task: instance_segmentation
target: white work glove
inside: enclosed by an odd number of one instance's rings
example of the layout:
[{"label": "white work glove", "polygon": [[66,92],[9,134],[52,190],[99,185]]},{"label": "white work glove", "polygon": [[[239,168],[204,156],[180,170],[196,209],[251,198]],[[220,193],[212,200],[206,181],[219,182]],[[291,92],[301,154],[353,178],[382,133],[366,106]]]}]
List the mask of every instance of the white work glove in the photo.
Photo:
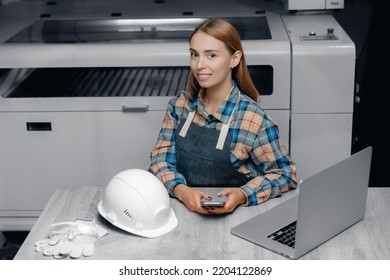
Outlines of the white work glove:
[{"label": "white work glove", "polygon": [[77,220],[74,222],[64,222],[52,224],[51,228],[62,226],[65,226],[58,230],[52,230],[49,235],[50,238],[39,241],[35,243],[35,250],[46,256],[52,256],[55,258],[64,258],[68,256],[72,258],[78,258],[82,255],[86,257],[92,256],[94,252],[94,243],[103,236],[107,234],[107,231],[95,223],[95,220],[89,221]]}]

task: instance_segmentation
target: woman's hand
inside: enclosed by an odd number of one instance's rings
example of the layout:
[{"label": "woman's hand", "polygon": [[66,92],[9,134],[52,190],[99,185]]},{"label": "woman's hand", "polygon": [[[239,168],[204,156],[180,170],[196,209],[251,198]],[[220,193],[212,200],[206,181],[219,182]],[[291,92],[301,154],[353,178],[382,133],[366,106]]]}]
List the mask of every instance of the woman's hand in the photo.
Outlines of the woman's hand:
[{"label": "woman's hand", "polygon": [[237,188],[227,188],[222,191],[222,192],[218,194],[219,197],[224,196],[226,196],[226,202],[224,206],[225,207],[219,207],[209,208],[209,214],[221,214],[230,213],[234,211],[236,207],[240,205],[245,204],[247,199],[245,194],[241,189]]},{"label": "woman's hand", "polygon": [[208,193],[189,187],[183,184],[178,184],[174,189],[174,193],[177,198],[183,202],[190,211],[195,212],[202,214],[224,214],[233,212],[237,206],[241,205],[246,203],[247,198],[245,194],[241,189],[237,188],[229,188],[225,189],[218,195],[219,197],[226,196],[226,204],[222,207],[205,207],[201,206],[201,200],[203,199],[211,201],[212,197]]},{"label": "woman's hand", "polygon": [[201,206],[201,201],[202,199],[211,200],[212,198],[209,194],[187,186],[183,184],[180,184],[174,187],[174,195],[186,205],[189,210],[193,212],[197,212],[201,214],[212,214],[212,213]]}]

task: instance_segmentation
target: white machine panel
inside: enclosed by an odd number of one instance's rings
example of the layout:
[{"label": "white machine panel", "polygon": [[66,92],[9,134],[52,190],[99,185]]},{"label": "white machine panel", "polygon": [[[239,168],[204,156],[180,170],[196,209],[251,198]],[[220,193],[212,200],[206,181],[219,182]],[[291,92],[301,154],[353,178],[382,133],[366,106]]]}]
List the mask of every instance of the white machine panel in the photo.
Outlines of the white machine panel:
[{"label": "white machine panel", "polygon": [[355,47],[352,41],[332,16],[328,15],[302,15],[298,16],[283,16],[292,46],[292,77],[291,94],[292,98],[291,117],[291,141],[290,150],[291,156],[297,163],[298,176],[302,179],[308,177],[350,155],[351,151],[352,124],[354,93]]},{"label": "white machine panel", "polygon": [[291,40],[293,57],[292,60],[292,113],[328,113],[333,112],[338,113],[345,112],[352,113],[353,109],[354,76],[355,60],[355,47],[352,41],[333,17],[329,15],[318,15],[314,16],[288,16],[282,17],[285,23]]},{"label": "white machine panel", "polygon": [[[4,211],[15,214],[30,211],[41,211],[43,206],[56,188],[74,187],[78,185],[105,185],[113,175],[128,168],[136,168],[147,169],[150,163],[150,153],[157,140],[157,135],[160,130],[165,111],[153,111],[146,113],[98,112],[54,112],[0,113],[0,125],[7,133],[1,136],[0,185],[1,189],[0,204],[0,216]],[[50,124],[50,129],[43,129]],[[13,186],[8,188],[3,186]]]},{"label": "white machine panel", "polygon": [[297,164],[298,176],[301,179],[306,178],[349,156],[351,148],[351,142],[352,132],[350,128],[352,127],[352,114],[293,114],[291,122],[291,137],[294,141],[291,141],[291,156]]}]

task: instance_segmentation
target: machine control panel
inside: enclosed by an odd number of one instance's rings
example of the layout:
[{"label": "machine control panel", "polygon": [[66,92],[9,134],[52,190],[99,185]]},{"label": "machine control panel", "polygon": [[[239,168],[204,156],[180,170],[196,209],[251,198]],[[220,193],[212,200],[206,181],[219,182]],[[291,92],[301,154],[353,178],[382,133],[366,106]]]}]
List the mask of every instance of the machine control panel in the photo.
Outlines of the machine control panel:
[{"label": "machine control panel", "polygon": [[344,0],[282,0],[283,3],[287,10],[326,10],[343,9],[344,7]]},{"label": "machine control panel", "polygon": [[306,35],[304,35],[300,36],[301,41],[323,41],[334,40],[338,40],[338,38],[334,33],[334,28],[327,28],[327,33],[322,35],[317,35],[317,32],[315,31],[311,31]]}]

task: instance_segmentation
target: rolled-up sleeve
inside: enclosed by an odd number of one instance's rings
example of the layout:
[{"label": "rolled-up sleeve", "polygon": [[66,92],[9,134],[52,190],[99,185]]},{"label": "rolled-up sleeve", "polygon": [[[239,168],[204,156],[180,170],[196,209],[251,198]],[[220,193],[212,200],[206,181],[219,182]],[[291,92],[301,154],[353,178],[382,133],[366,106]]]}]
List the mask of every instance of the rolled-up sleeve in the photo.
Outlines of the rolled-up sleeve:
[{"label": "rolled-up sleeve", "polygon": [[281,195],[281,193],[297,187],[296,166],[294,162],[290,160],[286,148],[280,138],[277,125],[270,120],[265,120],[261,127],[260,127],[257,135],[254,140],[250,156],[258,170],[258,175],[249,181],[242,189],[247,196],[247,206],[256,205],[269,199]]}]

